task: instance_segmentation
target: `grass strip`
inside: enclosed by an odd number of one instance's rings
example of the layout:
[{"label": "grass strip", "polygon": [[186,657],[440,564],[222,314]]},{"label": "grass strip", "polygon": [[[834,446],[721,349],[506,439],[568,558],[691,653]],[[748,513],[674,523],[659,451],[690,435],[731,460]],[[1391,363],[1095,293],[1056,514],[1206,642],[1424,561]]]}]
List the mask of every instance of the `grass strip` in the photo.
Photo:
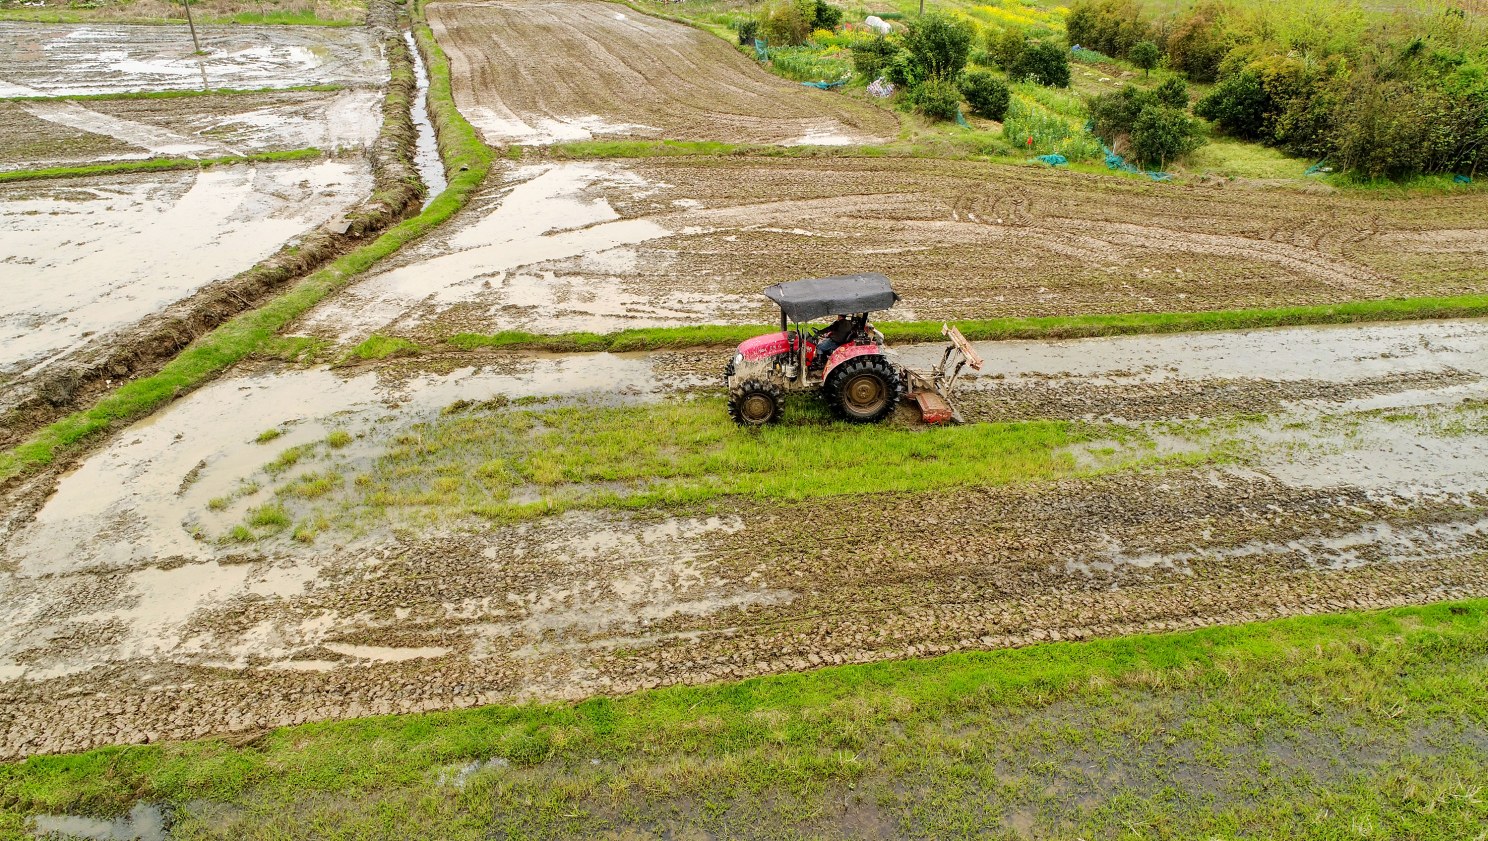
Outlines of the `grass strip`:
[{"label": "grass strip", "polygon": [[163,158],[27,170],[0,172],[0,184],[23,181],[181,170],[246,163],[297,161],[321,157],[324,153],[316,147],[207,158]]},{"label": "grass strip", "polygon": [[[1279,327],[1488,316],[1488,295],[1370,300],[1321,305],[1170,313],[1142,313],[1008,318],[952,321],[971,340],[1044,340]],[[546,335],[516,330],[487,334],[463,333],[450,336],[445,343],[461,349],[490,348],[543,350],[557,352],[613,352],[731,346],[770,329],[754,325],[701,325],[631,329],[605,334],[582,332]],[[942,320],[908,322],[874,322],[890,343],[941,342]]]},{"label": "grass strip", "polygon": [[[234,828],[195,827],[200,836],[314,837],[597,837],[598,806],[624,804],[623,817],[676,819],[678,806],[721,798],[758,802],[771,822],[792,817],[770,814],[797,797],[841,804],[847,790],[887,777],[883,800],[913,821],[923,797],[960,788],[976,802],[1038,796],[1063,755],[1088,766],[1096,749],[1155,753],[1169,784],[1074,808],[1114,830],[1085,837],[1212,837],[1297,837],[1340,838],[1361,813],[1382,824],[1378,837],[1451,837],[1452,827],[1488,819],[1483,798],[1431,796],[1417,784],[1401,799],[1379,796],[1403,781],[1386,772],[1383,787],[1324,772],[1319,780],[1300,774],[1286,753],[1298,734],[1322,734],[1321,744],[1380,744],[1408,738],[1422,726],[1479,726],[1488,693],[1483,655],[1488,652],[1488,600],[1292,618],[1199,630],[834,667],[704,686],[679,686],[569,703],[493,706],[436,713],[387,716],[280,728],[241,748],[216,740],[104,749],[0,765],[1,832],[22,833],[25,813],[68,811],[118,815],[141,799],[185,806],[200,799],[240,808]],[[452,766],[496,757],[507,764],[457,789],[449,783]],[[1124,826],[1146,808],[1167,822],[1148,833]],[[991,793],[962,787],[999,761]],[[1185,804],[1178,788],[1203,786],[1198,802]],[[1202,768],[1198,781],[1184,779],[1185,762]],[[1386,831],[1392,824],[1415,821],[1418,831]],[[502,821],[526,822],[503,833],[489,830]],[[1451,782],[1473,794],[1472,773]],[[711,810],[693,809],[693,816],[705,822]]]},{"label": "grass strip", "polygon": [[422,10],[415,5],[415,34],[425,53],[430,75],[429,104],[437,130],[440,150],[448,171],[454,174],[445,190],[418,215],[395,225],[368,244],[354,250],[295,284],[289,291],[257,309],[239,315],[194,342],[156,374],[126,383],[88,409],[73,413],[37,431],[20,444],[0,455],[0,483],[52,462],[59,453],[117,424],[140,418],[213,377],[272,340],[285,325],[380,260],[439,225],[462,207],[483,181],[493,159],[490,150],[453,106],[448,60],[423,21]]},{"label": "grass strip", "polygon": [[0,97],[0,102],[77,101],[95,101],[185,98],[207,96],[229,96],[294,92],[332,92],[345,90],[348,86],[337,84],[316,84],[274,88],[224,88],[200,90],[143,91],[77,95],[28,96]]}]

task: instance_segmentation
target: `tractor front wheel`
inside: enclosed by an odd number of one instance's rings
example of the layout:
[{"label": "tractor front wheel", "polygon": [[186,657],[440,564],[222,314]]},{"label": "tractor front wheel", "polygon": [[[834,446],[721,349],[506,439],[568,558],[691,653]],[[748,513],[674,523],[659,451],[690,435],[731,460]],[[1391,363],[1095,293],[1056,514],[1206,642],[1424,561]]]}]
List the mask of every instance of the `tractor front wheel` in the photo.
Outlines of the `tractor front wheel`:
[{"label": "tractor front wheel", "polygon": [[882,356],[870,355],[848,360],[833,370],[824,386],[824,396],[832,410],[841,418],[850,422],[865,423],[881,421],[891,415],[904,392],[903,382],[898,369]]},{"label": "tractor front wheel", "polygon": [[729,416],[738,424],[748,426],[760,426],[779,421],[782,412],[784,396],[783,390],[778,384],[758,378],[750,378],[730,390],[728,405]]}]

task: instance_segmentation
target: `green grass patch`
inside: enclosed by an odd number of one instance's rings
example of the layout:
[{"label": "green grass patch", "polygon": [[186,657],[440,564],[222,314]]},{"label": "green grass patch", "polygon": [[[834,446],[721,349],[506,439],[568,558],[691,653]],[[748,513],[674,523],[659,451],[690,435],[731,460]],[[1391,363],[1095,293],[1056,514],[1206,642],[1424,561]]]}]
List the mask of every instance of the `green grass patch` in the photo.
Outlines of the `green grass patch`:
[{"label": "green grass patch", "polygon": [[[370,466],[332,461],[334,471],[354,473],[353,482],[302,476],[278,491],[281,497],[311,500],[294,509],[295,516],[325,516],[352,534],[365,523],[446,522],[473,517],[510,522],[577,508],[642,508],[698,505],[725,497],[794,500],[864,492],[913,492],[960,486],[986,486],[1039,481],[1151,463],[1151,450],[1139,432],[1058,422],[991,423],[935,428],[890,425],[860,426],[831,420],[821,400],[805,396],[789,400],[785,422],[755,430],[742,430],[729,419],[722,397],[696,397],[635,406],[563,405],[528,408],[504,403],[456,404],[433,420],[416,423],[396,435]],[[1071,446],[1100,436],[1123,442],[1099,466],[1079,469]],[[272,477],[288,468],[276,461],[265,468]],[[307,481],[317,493],[300,492]]]},{"label": "green grass patch", "polygon": [[364,361],[384,359],[395,356],[408,355],[418,352],[419,346],[415,343],[407,339],[374,334],[367,339],[352,348],[349,352],[349,357]]},{"label": "green grass patch", "polygon": [[[178,805],[174,838],[601,837],[617,827],[695,828],[712,835],[852,835],[811,830],[850,807],[883,817],[893,835],[903,837],[1015,837],[1005,821],[1022,812],[1024,831],[1044,837],[1128,838],[1362,837],[1442,839],[1473,837],[1488,820],[1488,802],[1481,795],[1483,711],[1488,701],[1488,600],[1311,617],[1193,631],[841,667],[697,687],[677,687],[580,702],[505,706],[283,727],[242,748],[217,740],[106,749],[0,765],[0,793],[18,838],[26,813],[122,814],[137,799]],[[456,769],[496,758],[508,767],[486,766],[455,786]]]},{"label": "green grass patch", "polygon": [[230,320],[193,343],[155,375],[134,380],[107,394],[96,405],[65,417],[32,434],[20,444],[0,454],[0,483],[53,462],[59,454],[114,426],[137,419],[226,370],[231,365],[271,343],[280,330],[319,301],[406,244],[422,236],[461,209],[486,177],[493,155],[455,108],[451,96],[448,60],[423,21],[420,8],[413,9],[415,35],[424,52],[430,76],[429,104],[436,127],[441,155],[453,177],[446,189],[418,215],[391,227],[372,242],[354,250],[303,279],[271,302]]},{"label": "green grass patch", "polygon": [[[1272,327],[1488,316],[1488,295],[1371,300],[1324,305],[1165,313],[1102,314],[1077,316],[1020,317],[954,321],[966,337],[973,340],[1054,339],[1207,331]],[[773,328],[753,325],[696,325],[679,327],[636,328],[607,334],[583,332],[546,335],[517,330],[490,334],[458,333],[445,341],[456,348],[538,349],[559,352],[618,352],[696,347],[728,347]],[[874,322],[890,343],[941,342],[942,321],[900,322]]]},{"label": "green grass patch", "polygon": [[353,440],[353,436],[349,431],[342,429],[332,430],[327,436],[326,441],[327,446],[333,449],[339,449],[349,445]]},{"label": "green grass patch", "polygon": [[157,158],[142,160],[0,172],[0,183],[23,181],[193,169],[252,162],[275,162],[304,160],[322,157],[324,153],[320,149],[306,148],[291,150],[260,152],[243,155],[197,159],[187,158]]}]

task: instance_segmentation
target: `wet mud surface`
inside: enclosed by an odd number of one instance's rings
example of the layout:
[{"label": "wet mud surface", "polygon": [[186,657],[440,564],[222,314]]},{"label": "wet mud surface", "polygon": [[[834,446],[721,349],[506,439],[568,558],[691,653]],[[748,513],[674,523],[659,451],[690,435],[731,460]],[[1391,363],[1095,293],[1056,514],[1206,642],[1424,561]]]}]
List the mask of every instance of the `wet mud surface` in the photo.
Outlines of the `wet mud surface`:
[{"label": "wet mud surface", "polygon": [[504,0],[483,3],[441,2],[428,7],[430,27],[449,57],[457,107],[489,143],[535,145],[574,140],[636,138],[829,145],[874,142],[896,135],[898,127],[892,115],[868,105],[772,76],[719,38],[684,25],[654,18],[611,3]]},{"label": "wet mud surface", "polygon": [[202,170],[0,185],[0,379],[0,408],[6,407],[13,391],[68,355],[165,308],[209,284],[249,268],[285,243],[335,218],[362,199],[371,190],[371,176],[365,159],[349,158],[304,163],[248,164]]},{"label": "wet mud surface", "polygon": [[406,250],[379,272],[320,307],[301,329],[328,338],[354,342],[376,331],[432,342],[456,332],[611,330],[645,326],[706,323],[768,323],[776,316],[758,290],[776,281],[854,271],[879,271],[890,275],[904,300],[889,314],[893,319],[961,319],[1115,312],[1159,312],[1328,303],[1373,298],[1471,293],[1488,281],[1488,198],[1465,196],[1388,199],[1269,190],[1152,185],[1101,177],[932,160],[683,160],[553,163],[513,166],[440,233]]},{"label": "wet mud surface", "polygon": [[[475,353],[424,371],[412,360],[338,371],[269,367],[219,381],[125,432],[55,484],[40,478],[10,495],[0,537],[0,620],[11,630],[0,644],[0,752],[7,756],[264,728],[299,721],[458,707],[525,698],[561,698],[855,662],[1488,594],[1488,428],[1482,424],[1488,380],[1483,321],[983,345],[990,369],[967,387],[972,411],[987,417],[1138,418],[1151,433],[1201,445],[1217,436],[1235,441],[1234,458],[1187,468],[1179,464],[1010,486],[905,494],[874,493],[793,503],[726,499],[703,508],[577,511],[509,525],[464,521],[323,537],[305,547],[289,539],[229,546],[191,536],[206,501],[286,450],[349,428],[348,459],[373,461],[386,440],[457,401],[608,395],[611,401],[657,400],[672,391],[709,386],[710,354],[531,357]],[[914,365],[934,348],[905,348]]]},{"label": "wet mud surface", "polygon": [[0,97],[43,97],[145,91],[175,90],[280,88],[316,84],[381,85],[388,80],[387,65],[376,37],[365,29],[285,26],[198,26],[197,32],[204,55],[197,56],[186,26],[101,24],[25,24],[0,22]]},{"label": "wet mud surface", "polygon": [[0,102],[0,171],[159,157],[223,157],[273,151],[316,148],[328,153],[363,151],[375,141],[380,123],[380,93],[370,89],[351,89],[335,92],[290,92],[244,95],[132,100]]}]

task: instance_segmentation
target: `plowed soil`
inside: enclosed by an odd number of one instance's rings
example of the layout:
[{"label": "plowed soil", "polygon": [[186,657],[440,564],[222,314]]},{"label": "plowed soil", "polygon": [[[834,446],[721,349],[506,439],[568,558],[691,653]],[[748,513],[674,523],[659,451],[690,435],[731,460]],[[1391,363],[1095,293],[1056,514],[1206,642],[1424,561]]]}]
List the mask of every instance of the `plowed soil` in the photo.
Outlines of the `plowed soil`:
[{"label": "plowed soil", "polygon": [[436,38],[449,54],[457,106],[491,144],[540,143],[596,137],[659,137],[671,139],[777,143],[828,143],[869,142],[891,136],[898,130],[893,116],[865,104],[773,77],[720,39],[687,26],[653,18],[613,3],[504,0],[490,3],[436,3],[426,10]]},{"label": "plowed soil", "polygon": [[1488,193],[1389,199],[1288,189],[1187,187],[971,162],[913,159],[834,159],[690,158],[540,164],[516,167],[438,234],[399,254],[386,268],[325,303],[302,329],[330,338],[359,341],[374,330],[433,342],[452,333],[524,329],[543,333],[702,323],[770,323],[776,315],[758,291],[776,281],[860,271],[887,273],[903,298],[888,317],[900,320],[1187,311],[1332,303],[1362,299],[1474,293],[1488,285]]}]

